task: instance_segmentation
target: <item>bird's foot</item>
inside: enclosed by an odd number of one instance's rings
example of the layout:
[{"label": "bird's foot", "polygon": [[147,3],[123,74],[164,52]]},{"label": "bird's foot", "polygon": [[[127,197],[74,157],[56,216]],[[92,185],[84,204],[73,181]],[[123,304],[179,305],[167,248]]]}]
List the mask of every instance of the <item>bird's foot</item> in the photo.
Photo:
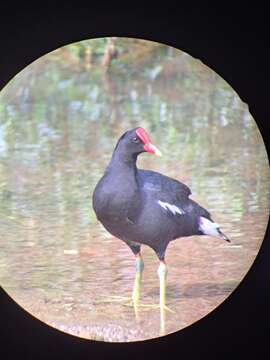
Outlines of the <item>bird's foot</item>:
[{"label": "bird's foot", "polygon": [[172,313],[177,313],[175,311],[170,308],[166,305],[164,307],[165,310]]},{"label": "bird's foot", "polygon": [[[140,309],[141,308],[145,310],[157,309],[161,308],[160,304],[154,304],[144,303],[140,303],[137,305]],[[171,309],[166,305],[162,307],[164,308],[163,309],[169,312],[174,313],[175,313],[175,311]]]},{"label": "bird's foot", "polygon": [[[140,301],[136,301],[131,297],[119,296],[115,295],[105,299],[95,301],[96,304],[107,303],[122,303],[123,306],[132,307],[134,307],[134,305],[139,309],[144,310],[148,310],[161,308],[160,304],[142,303]],[[166,305],[164,305],[163,308],[165,310],[172,313],[175,313],[175,311],[171,309]]]},{"label": "bird's foot", "polygon": [[142,305],[139,301],[132,298],[133,297],[117,296],[111,296],[111,297],[101,300],[95,301],[96,304],[109,303],[118,303],[124,306],[130,307],[134,307],[135,306],[137,308],[141,306]]},{"label": "bird's foot", "polygon": [[124,301],[130,301],[132,300],[131,297],[120,296],[114,295],[112,297],[111,295],[111,299],[114,301],[121,301],[119,302]]},{"label": "bird's foot", "polygon": [[131,297],[117,296],[111,296],[111,297],[104,299],[95,301],[96,304],[105,303],[113,303],[113,302],[117,303],[120,302],[118,303],[124,302],[131,303],[132,301]]}]

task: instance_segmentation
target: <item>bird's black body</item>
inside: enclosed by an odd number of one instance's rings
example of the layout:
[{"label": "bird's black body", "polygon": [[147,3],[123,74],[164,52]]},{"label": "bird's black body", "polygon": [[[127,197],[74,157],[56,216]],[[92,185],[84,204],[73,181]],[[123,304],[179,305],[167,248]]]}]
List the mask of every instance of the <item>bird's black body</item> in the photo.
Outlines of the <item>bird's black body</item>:
[{"label": "bird's black body", "polygon": [[[143,147],[144,143],[136,136],[136,129],[127,132],[120,138],[115,149],[110,163],[95,189],[93,196],[93,206],[98,219],[111,234],[126,242],[135,254],[139,253],[141,243],[150,246],[156,253],[160,260],[164,259],[166,249],[169,242],[177,238],[195,235],[206,235],[205,228],[201,226],[201,218],[208,224],[214,224],[208,211],[189,198],[191,191],[185,184],[153,171],[137,169],[136,163],[137,157],[141,152],[145,151]],[[216,225],[214,229],[219,237],[228,240]]]}]

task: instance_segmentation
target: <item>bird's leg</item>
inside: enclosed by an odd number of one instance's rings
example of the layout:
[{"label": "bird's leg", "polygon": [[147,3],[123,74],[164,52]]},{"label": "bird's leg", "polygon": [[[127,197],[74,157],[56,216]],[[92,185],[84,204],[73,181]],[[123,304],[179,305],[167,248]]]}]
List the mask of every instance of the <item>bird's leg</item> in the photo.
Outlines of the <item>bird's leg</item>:
[{"label": "bird's leg", "polygon": [[140,253],[139,252],[136,256],[135,270],[136,268],[135,278],[132,296],[134,303],[138,303],[140,299],[140,294],[141,282],[142,274],[144,266],[144,263]]},{"label": "bird's leg", "polygon": [[162,336],[165,332],[165,310],[167,310],[166,303],[166,282],[167,272],[167,268],[166,264],[164,260],[161,260],[159,266],[158,270],[158,274],[160,282],[160,332]]},{"label": "bird's leg", "polygon": [[131,297],[119,296],[112,296],[108,299],[99,301],[96,303],[107,302],[123,302],[123,305],[134,307],[136,318],[137,318],[140,299],[140,294],[141,284],[142,274],[144,266],[144,263],[140,252],[140,248],[136,246],[133,246],[129,245],[134,253],[136,258],[135,267],[136,270],[134,283],[132,295]]},{"label": "bird's leg", "polygon": [[137,255],[136,253],[136,260],[135,267],[136,269],[135,278],[133,290],[132,297],[134,308],[135,314],[137,318],[138,316],[138,308],[140,299],[140,295],[141,283],[142,276],[144,265],[144,264],[140,251]]},{"label": "bird's leg", "polygon": [[165,307],[166,303],[166,280],[168,269],[167,271],[167,266],[164,260],[162,261],[160,261],[158,272],[160,283],[160,305],[161,307]]}]

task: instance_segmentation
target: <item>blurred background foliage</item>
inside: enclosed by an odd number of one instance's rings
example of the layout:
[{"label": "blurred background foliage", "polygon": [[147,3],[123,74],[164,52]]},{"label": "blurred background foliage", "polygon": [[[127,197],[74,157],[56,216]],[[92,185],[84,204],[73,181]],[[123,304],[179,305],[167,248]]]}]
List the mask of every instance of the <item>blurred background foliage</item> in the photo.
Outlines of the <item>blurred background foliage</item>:
[{"label": "blurred background foliage", "polygon": [[[125,130],[142,125],[149,131],[153,142],[164,154],[160,160],[143,153],[138,160],[139,167],[153,169],[184,182],[192,189],[192,197],[208,209],[225,232],[232,240],[236,250],[228,253],[228,247],[218,249],[201,240],[186,243],[186,258],[182,260],[189,265],[192,258],[200,267],[189,266],[186,282],[200,283],[202,275],[218,284],[227,280],[240,281],[252,263],[262,241],[269,214],[269,166],[266,151],[259,130],[246,105],[232,88],[218,75],[198,60],[179,50],[165,45],[138,39],[120,38],[101,38],[71,44],[56,50],[38,59],[13,78],[0,93],[0,222],[1,235],[0,281],[12,295],[14,291],[29,312],[39,312],[42,319],[49,322],[51,306],[47,299],[58,297],[62,299],[56,306],[58,315],[63,311],[66,299],[72,294],[82,302],[75,305],[81,311],[81,304],[85,304],[85,292],[91,299],[97,297],[97,288],[105,296],[115,289],[122,293],[132,284],[134,267],[132,254],[125,245],[109,238],[107,234],[97,222],[91,204],[92,190],[104,171],[118,138]],[[172,244],[168,257],[172,264],[170,278],[176,287],[183,273],[178,258],[183,253],[181,240]],[[204,309],[205,303],[209,304],[204,314],[213,309],[221,300],[202,292],[198,296],[199,303],[196,309]],[[152,277],[147,283],[149,289],[156,286],[155,255],[146,249],[146,262]],[[39,309],[25,294],[25,289],[43,290]],[[79,313],[77,317],[91,323],[93,314],[88,311],[83,316]],[[181,327],[195,320],[193,312],[189,306],[186,322]],[[174,317],[168,325],[172,331],[179,329]],[[152,320],[148,318],[146,326],[151,333],[155,327]],[[67,262],[66,257],[69,252],[80,255]],[[109,307],[107,317],[115,317],[115,308]],[[98,316],[102,316],[104,308],[96,309]],[[217,261],[218,267],[210,266]],[[220,276],[218,269],[224,271]]]},{"label": "blurred background foliage", "polygon": [[[75,153],[79,155],[78,159],[91,176],[83,179],[91,185],[86,193],[89,197],[89,191],[102,173],[112,151],[117,137],[129,128],[137,126],[145,126],[162,149],[165,157],[161,164],[142,156],[140,163],[152,167],[157,167],[172,176],[185,180],[183,173],[188,174],[195,192],[201,192],[203,187],[211,189],[215,178],[220,188],[226,181],[233,190],[233,195],[242,197],[241,201],[231,201],[232,206],[241,207],[241,213],[246,209],[242,191],[252,179],[260,178],[261,170],[267,162],[263,143],[255,122],[249,112],[247,106],[225,81],[198,60],[177,49],[161,44],[138,39],[120,38],[112,37],[79,42],[58,49],[37,60],[20,73],[2,90],[0,98],[0,156],[2,160],[2,197],[9,197],[13,190],[4,190],[9,182],[5,166],[13,166],[16,161],[33,168],[45,170],[49,166],[53,166],[55,172],[60,161],[62,167],[73,161]],[[83,195],[79,187],[65,193],[65,197],[77,201]],[[95,169],[88,169],[88,163],[92,155],[102,160],[97,164],[91,163]],[[263,195],[263,189],[259,187],[255,193],[260,199]],[[223,196],[217,192],[215,187],[213,196]],[[175,171],[176,160],[181,171]],[[88,203],[83,206],[89,215]],[[217,178],[220,172],[222,180]]]}]

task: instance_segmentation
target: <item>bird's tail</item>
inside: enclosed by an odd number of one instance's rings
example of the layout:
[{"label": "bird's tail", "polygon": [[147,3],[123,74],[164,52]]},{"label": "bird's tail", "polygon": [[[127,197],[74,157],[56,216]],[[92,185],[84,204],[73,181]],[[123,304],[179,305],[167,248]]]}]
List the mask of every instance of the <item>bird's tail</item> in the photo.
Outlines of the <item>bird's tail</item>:
[{"label": "bird's tail", "polygon": [[224,240],[228,242],[232,242],[231,241],[219,228],[217,228],[218,234],[219,232],[219,237]]},{"label": "bird's tail", "polygon": [[231,242],[231,240],[220,230],[219,225],[212,221],[202,216],[200,216],[199,219],[199,229],[203,234],[217,237],[224,240],[228,242]]}]

